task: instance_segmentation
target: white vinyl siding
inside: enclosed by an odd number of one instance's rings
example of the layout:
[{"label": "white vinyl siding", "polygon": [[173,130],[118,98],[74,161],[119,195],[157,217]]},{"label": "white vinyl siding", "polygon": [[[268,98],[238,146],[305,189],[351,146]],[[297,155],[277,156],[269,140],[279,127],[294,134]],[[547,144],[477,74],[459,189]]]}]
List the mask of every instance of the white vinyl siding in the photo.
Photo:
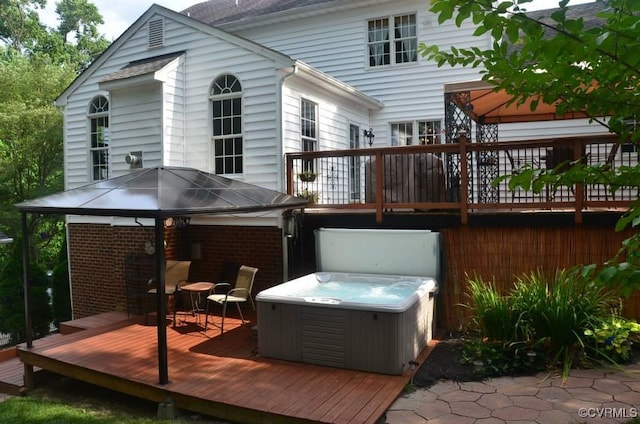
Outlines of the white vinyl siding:
[{"label": "white vinyl siding", "polygon": [[211,136],[211,124],[208,91],[214,78],[223,73],[232,73],[243,80],[244,136],[252,141],[245,149],[246,160],[242,180],[272,189],[282,189],[280,167],[282,147],[278,135],[276,110],[277,92],[276,64],[274,60],[168,19],[164,19],[165,46],[150,53],[147,49],[148,36],[146,24],[130,36],[110,58],[67,98],[65,118],[66,182],[68,189],[88,183],[87,150],[87,109],[90,99],[99,94],[110,95],[98,89],[98,81],[134,61],[153,56],[185,51],[184,57],[172,64],[157,84],[114,92],[112,108],[121,108],[117,120],[110,124],[121,126],[117,133],[117,148],[114,152],[114,177],[130,170],[123,156],[133,150],[143,150],[145,168],[161,165],[174,166],[188,166],[212,172],[208,159]]},{"label": "white vinyl siding", "polygon": [[[474,28],[466,23],[460,28],[449,22],[439,25],[436,16],[428,11],[429,3],[419,0],[400,0],[377,5],[293,20],[285,25],[272,25],[239,31],[238,34],[294,57],[348,84],[383,103],[385,108],[371,113],[372,129],[376,136],[375,141],[377,146],[390,145],[389,122],[428,120],[444,120],[443,99],[444,84],[448,82],[479,79],[478,69],[439,67],[418,55],[417,61],[399,66],[368,67],[367,24],[370,19],[416,14],[417,42],[436,43],[446,48],[452,45],[461,48],[473,46],[490,47],[490,40],[472,36]],[[232,26],[225,29],[233,31]]]},{"label": "white vinyl siding", "polygon": [[[191,50],[187,60],[189,72],[187,83],[187,115],[189,119],[187,150],[187,158],[191,166],[215,173],[214,164],[209,161],[212,130],[211,109],[208,93],[213,79],[223,73],[233,73],[242,83],[243,95],[242,99],[244,115],[243,120],[244,158],[242,180],[271,189],[278,189],[282,187],[278,173],[280,145],[277,135],[276,98],[276,80],[273,62],[225,43],[204,39]],[[210,58],[214,56],[220,59],[212,63]]]},{"label": "white vinyl siding", "polygon": [[153,85],[132,88],[128,90],[115,91],[111,93],[113,105],[111,123],[113,167],[114,174],[119,175],[131,168],[123,158],[131,151],[143,151],[143,164],[145,168],[162,165],[162,159],[162,101],[162,85],[158,83]]},{"label": "white vinyl siding", "polygon": [[[318,150],[325,150],[348,149],[350,145],[350,135],[353,126],[358,127],[363,127],[368,124],[368,110],[361,106],[357,106],[345,99],[332,95],[321,89],[310,87],[308,83],[296,77],[292,77],[286,81],[283,93],[283,135],[285,152],[300,151],[302,130],[301,123],[301,107],[303,99],[317,105],[318,139]],[[328,183],[325,190],[317,193],[318,199],[326,202],[343,201],[349,196],[350,161],[346,160],[335,164],[333,169],[325,163],[317,162],[317,168],[313,170],[317,174],[316,181],[333,181],[337,184]],[[298,195],[304,193],[305,187],[301,186],[300,180],[296,177],[294,183],[294,189]],[[302,168],[296,172],[302,172]]]},{"label": "white vinyl siding", "polygon": [[167,67],[165,81],[163,85],[164,106],[163,119],[163,153],[162,164],[169,166],[186,166],[185,147],[186,140],[185,137],[186,120],[185,115],[185,58],[183,56]]},{"label": "white vinyl siding", "polygon": [[300,137],[302,130],[300,125],[301,117],[301,103],[302,99],[315,103],[318,111],[318,145],[317,150],[332,150],[349,148],[349,125],[352,124],[364,127],[369,121],[369,111],[363,107],[358,107],[347,100],[330,94],[318,88],[313,88],[303,81],[294,77],[287,80],[283,94],[283,126],[284,152],[301,151]]}]

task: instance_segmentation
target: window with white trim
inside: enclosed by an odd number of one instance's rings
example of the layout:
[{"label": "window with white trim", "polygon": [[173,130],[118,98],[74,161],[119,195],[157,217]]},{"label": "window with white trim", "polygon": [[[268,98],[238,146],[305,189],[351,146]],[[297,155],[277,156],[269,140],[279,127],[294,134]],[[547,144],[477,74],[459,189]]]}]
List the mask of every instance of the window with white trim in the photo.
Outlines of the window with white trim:
[{"label": "window with white trim", "polygon": [[408,14],[389,17],[385,17],[369,20],[367,29],[368,35],[368,59],[370,67],[375,67],[396,64],[417,62],[417,37],[416,14]]},{"label": "window with white trim", "polygon": [[391,124],[391,146],[399,146],[421,144],[437,144],[441,142],[442,133],[440,121],[422,120],[418,121],[414,121],[394,123]]},{"label": "window with white trim", "polygon": [[438,144],[442,142],[442,138],[441,121],[417,121],[418,129],[418,141],[420,145],[429,144]]},{"label": "window with white trim", "polygon": [[[318,140],[317,111],[318,107],[317,104],[306,99],[302,99],[301,102],[300,123],[301,129],[301,149],[303,152],[310,151],[316,151],[318,146]],[[310,160],[302,161],[303,171],[308,171],[315,172],[314,162]]]},{"label": "window with white trim", "polygon": [[395,123],[391,124],[391,145],[394,146],[413,145],[413,122],[402,122],[400,123]]},{"label": "window with white trim", "polygon": [[228,74],[224,74],[215,79],[211,87],[210,96],[212,111],[212,160],[215,174],[239,174],[243,172],[243,158],[242,91],[241,84],[237,78]]},{"label": "window with white trim", "polygon": [[103,96],[98,96],[93,98],[89,106],[88,114],[90,129],[90,144],[89,151],[92,181],[98,181],[107,179],[109,175],[109,144],[110,140],[109,125],[109,102],[107,98]]}]

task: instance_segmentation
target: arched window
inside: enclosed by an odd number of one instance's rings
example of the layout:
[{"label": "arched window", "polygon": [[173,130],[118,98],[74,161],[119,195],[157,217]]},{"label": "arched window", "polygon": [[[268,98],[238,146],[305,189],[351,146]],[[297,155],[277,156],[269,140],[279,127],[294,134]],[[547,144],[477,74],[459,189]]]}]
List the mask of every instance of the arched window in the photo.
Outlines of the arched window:
[{"label": "arched window", "polygon": [[243,139],[242,116],[242,89],[240,81],[232,75],[224,74],[215,79],[211,87],[210,94],[212,109],[212,161],[215,174],[239,174],[243,172]]},{"label": "arched window", "polygon": [[89,151],[92,180],[97,181],[107,179],[109,172],[108,167],[110,134],[109,133],[109,102],[107,98],[103,96],[98,96],[92,99],[89,108],[88,116],[90,123],[90,146]]}]

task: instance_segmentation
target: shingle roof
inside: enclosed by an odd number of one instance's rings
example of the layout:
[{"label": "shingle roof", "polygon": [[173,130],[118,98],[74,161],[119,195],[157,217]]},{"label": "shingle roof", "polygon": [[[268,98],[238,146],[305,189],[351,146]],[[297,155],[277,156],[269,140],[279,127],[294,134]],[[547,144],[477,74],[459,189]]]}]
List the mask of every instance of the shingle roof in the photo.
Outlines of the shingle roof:
[{"label": "shingle roof", "polygon": [[181,51],[173,53],[147,58],[140,60],[131,62],[124,67],[104,77],[100,82],[105,82],[118,80],[138,76],[144,75],[161,70],[165,66],[177,57],[185,53]]},{"label": "shingle roof", "polygon": [[[566,12],[566,18],[572,20],[582,18],[584,23],[584,29],[586,30],[603,25],[604,20],[596,15],[606,9],[608,5],[606,0],[598,0],[590,3],[569,6]],[[544,28],[545,34],[545,38],[552,38],[558,33],[550,28],[554,27],[558,24],[550,16],[560,8],[553,8],[529,12],[526,12],[527,17],[545,24],[550,27]],[[508,53],[510,54],[520,49],[521,43],[512,44],[507,41],[505,36],[505,40],[508,44]]]},{"label": "shingle roof", "polygon": [[[594,2],[576,5],[572,5],[568,7],[566,14],[567,19],[574,19],[583,18],[585,29],[588,29],[602,25],[604,21],[603,19],[596,16],[597,13],[601,12],[608,7],[607,1],[594,1]],[[559,8],[554,9],[548,9],[530,12],[526,14],[533,19],[555,26],[555,22],[549,16]]]},{"label": "shingle roof", "polygon": [[209,0],[192,6],[180,12],[192,18],[211,25],[216,25],[264,16],[286,11],[334,2],[337,0]]}]

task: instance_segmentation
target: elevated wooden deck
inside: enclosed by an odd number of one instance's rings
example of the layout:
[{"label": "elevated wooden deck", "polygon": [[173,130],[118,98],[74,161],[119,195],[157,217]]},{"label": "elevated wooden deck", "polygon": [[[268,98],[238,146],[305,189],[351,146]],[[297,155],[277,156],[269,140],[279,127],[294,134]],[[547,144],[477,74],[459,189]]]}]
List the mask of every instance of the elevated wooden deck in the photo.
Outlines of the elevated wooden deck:
[{"label": "elevated wooden deck", "polygon": [[[210,326],[207,332],[189,316],[183,323],[180,317],[176,329],[169,325],[167,329],[169,376],[170,383],[163,386],[159,384],[157,360],[157,330],[155,326],[144,324],[144,319],[136,318],[117,320],[97,328],[90,328],[70,334],[39,340],[30,350],[23,346],[18,347],[18,356],[24,363],[134,396],[161,403],[170,398],[177,408],[244,423],[282,422],[291,423],[383,423],[385,412],[410,381],[410,371],[400,377],[297,363],[260,357],[257,351],[257,341],[250,325],[241,326],[238,319],[225,320],[225,336],[221,339],[218,328]],[[418,361],[424,360],[432,346],[424,350]]]}]

